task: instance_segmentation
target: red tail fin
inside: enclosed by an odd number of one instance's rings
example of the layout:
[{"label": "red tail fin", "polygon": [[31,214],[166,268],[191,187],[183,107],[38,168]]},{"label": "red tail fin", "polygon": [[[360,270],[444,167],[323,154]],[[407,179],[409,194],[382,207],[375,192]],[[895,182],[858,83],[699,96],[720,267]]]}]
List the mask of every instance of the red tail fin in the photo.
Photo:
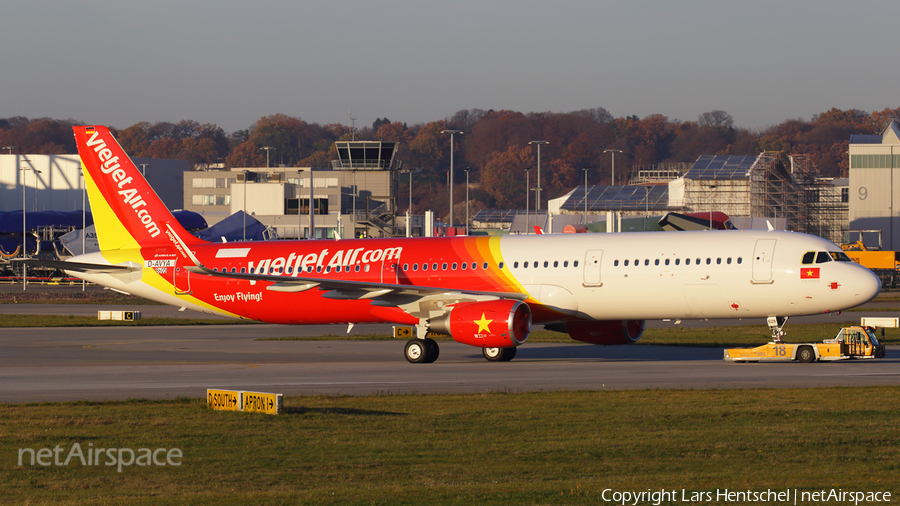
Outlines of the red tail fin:
[{"label": "red tail fin", "polygon": [[102,126],[75,126],[74,130],[76,142],[81,160],[101,250],[135,248],[170,243],[169,228],[188,244],[203,242],[184,230],[147,182],[107,128]]}]

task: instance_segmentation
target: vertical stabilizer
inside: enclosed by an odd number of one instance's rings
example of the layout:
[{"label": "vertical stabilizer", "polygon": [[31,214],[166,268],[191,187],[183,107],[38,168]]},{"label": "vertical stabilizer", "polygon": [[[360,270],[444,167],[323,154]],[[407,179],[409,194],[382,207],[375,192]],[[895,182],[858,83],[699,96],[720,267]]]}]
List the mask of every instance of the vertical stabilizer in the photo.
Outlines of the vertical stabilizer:
[{"label": "vertical stabilizer", "polygon": [[188,244],[203,242],[184,230],[141,174],[137,168],[105,126],[75,126],[74,131],[101,250],[131,249],[172,243],[171,233],[175,234]]}]

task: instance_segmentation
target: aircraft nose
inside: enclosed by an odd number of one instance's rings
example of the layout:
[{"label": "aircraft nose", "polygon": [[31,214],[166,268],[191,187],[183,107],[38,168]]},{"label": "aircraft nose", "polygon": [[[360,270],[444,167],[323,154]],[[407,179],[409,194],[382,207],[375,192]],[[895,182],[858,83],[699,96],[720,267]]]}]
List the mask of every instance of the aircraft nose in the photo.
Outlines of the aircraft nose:
[{"label": "aircraft nose", "polygon": [[855,277],[854,282],[855,288],[854,295],[859,298],[858,304],[863,304],[875,298],[880,292],[882,286],[881,279],[869,269],[861,266],[858,268],[861,272]]}]

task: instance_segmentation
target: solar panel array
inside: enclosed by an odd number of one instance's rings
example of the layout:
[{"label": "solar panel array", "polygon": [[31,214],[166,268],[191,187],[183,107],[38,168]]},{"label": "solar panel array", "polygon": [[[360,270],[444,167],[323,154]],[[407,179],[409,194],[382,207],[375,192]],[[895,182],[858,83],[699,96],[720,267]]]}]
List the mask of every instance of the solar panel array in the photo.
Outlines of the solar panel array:
[{"label": "solar panel array", "polygon": [[684,174],[684,178],[696,180],[701,179],[714,179],[718,180],[729,179],[748,179],[750,176],[750,171],[757,159],[757,155],[701,155],[688,172]]},{"label": "solar panel array", "polygon": [[584,210],[586,197],[588,211],[625,210],[668,210],[668,185],[643,186],[639,185],[625,185],[623,186],[589,186],[586,196],[583,185],[576,188],[560,209],[572,211]]}]

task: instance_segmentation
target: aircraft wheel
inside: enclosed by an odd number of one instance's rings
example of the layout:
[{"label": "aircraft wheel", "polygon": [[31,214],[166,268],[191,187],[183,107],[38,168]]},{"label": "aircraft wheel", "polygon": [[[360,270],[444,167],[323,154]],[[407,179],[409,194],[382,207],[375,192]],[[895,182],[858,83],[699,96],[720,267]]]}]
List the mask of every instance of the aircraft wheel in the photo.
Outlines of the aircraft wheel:
[{"label": "aircraft wheel", "polygon": [[428,354],[428,348],[424,340],[416,339],[411,339],[406,343],[405,350],[405,358],[411,363],[427,363]]},{"label": "aircraft wheel", "polygon": [[812,363],[815,359],[815,354],[811,347],[807,346],[803,346],[798,350],[797,355],[799,362],[806,363]]},{"label": "aircraft wheel", "polygon": [[426,354],[426,358],[425,363],[431,363],[435,362],[438,358],[440,353],[440,349],[438,343],[433,339],[429,338],[425,338]]},{"label": "aircraft wheel", "polygon": [[516,354],[516,347],[510,347],[508,348],[483,348],[483,357],[489,361],[498,362],[507,362],[512,360]]}]

